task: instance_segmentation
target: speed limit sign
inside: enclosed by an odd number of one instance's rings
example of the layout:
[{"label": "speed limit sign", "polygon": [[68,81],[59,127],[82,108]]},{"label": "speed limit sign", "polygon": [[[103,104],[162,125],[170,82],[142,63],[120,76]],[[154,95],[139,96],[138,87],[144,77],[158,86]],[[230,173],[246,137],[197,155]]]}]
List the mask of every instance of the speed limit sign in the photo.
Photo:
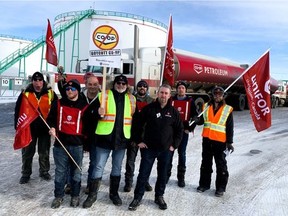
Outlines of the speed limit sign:
[{"label": "speed limit sign", "polygon": [[9,79],[3,79],[2,77],[2,86],[9,86]]}]

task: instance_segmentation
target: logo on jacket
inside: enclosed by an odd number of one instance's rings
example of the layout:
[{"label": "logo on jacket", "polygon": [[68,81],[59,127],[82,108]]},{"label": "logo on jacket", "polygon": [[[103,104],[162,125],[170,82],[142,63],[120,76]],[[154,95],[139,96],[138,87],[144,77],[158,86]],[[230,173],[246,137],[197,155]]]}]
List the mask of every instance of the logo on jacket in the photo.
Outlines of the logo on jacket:
[{"label": "logo on jacket", "polygon": [[67,118],[68,121],[71,121],[72,120],[72,116],[68,115]]},{"label": "logo on jacket", "polygon": [[172,117],[170,113],[171,112],[167,112],[165,115],[165,117]]}]

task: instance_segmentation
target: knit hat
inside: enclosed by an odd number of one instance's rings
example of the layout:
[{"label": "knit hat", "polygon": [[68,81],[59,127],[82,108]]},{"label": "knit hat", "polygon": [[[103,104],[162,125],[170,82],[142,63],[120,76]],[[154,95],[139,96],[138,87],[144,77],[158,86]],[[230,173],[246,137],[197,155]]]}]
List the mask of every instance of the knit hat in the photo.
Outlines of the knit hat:
[{"label": "knit hat", "polygon": [[217,92],[222,92],[224,95],[224,91],[226,91],[220,86],[215,86],[212,90],[212,95],[216,94],[214,93]]},{"label": "knit hat", "polygon": [[44,80],[44,78],[43,74],[37,71],[38,72],[35,72],[32,76],[32,80],[36,80],[39,79]]},{"label": "knit hat", "polygon": [[145,80],[141,80],[137,83],[137,87],[142,86],[146,87],[148,90],[148,86],[149,87],[147,82]]},{"label": "knit hat", "polygon": [[187,84],[183,81],[179,81],[176,86],[176,88],[177,90],[179,86],[182,85],[186,88],[184,89],[187,89]]},{"label": "knit hat", "polygon": [[81,89],[79,81],[75,79],[71,79],[73,80],[68,81],[66,85],[66,87],[72,86],[70,87],[75,87],[78,91],[80,94]]},{"label": "knit hat", "polygon": [[127,77],[122,74],[117,76],[116,76],[114,80],[113,85],[117,82],[125,82],[123,83],[128,84],[128,80]]}]

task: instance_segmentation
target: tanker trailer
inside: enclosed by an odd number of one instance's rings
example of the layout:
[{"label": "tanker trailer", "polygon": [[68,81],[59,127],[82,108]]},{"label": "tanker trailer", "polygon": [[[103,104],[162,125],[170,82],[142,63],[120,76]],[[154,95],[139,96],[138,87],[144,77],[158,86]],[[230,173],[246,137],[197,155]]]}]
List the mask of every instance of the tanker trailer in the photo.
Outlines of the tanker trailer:
[{"label": "tanker trailer", "polygon": [[[243,65],[198,54],[177,49],[174,48],[175,80],[179,80],[186,81],[189,85],[188,92],[193,98],[197,107],[200,108],[205,101],[206,103],[209,99],[211,90],[215,85],[223,86],[221,87],[226,88],[240,76],[249,65]],[[247,104],[246,93],[242,77],[228,90],[226,100],[227,104],[233,106],[235,110],[239,110],[241,111],[248,107]],[[275,84],[275,79],[271,78],[270,89],[272,93],[276,91],[277,87],[277,80]]]}]

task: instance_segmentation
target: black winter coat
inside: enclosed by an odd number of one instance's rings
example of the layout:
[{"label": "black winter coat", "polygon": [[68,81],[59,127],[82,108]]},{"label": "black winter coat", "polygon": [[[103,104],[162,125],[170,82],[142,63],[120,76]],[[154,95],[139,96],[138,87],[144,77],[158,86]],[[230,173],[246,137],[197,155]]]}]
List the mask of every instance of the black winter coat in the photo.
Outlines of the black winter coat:
[{"label": "black winter coat", "polygon": [[[134,134],[133,138],[136,143],[144,142],[148,148],[159,151],[163,151],[168,150],[171,145],[176,149],[179,145],[182,138],[183,132],[183,124],[180,118],[179,112],[169,103],[162,109],[160,105],[157,98],[156,101],[149,104],[143,108],[141,112],[135,115],[140,115],[134,118],[138,120],[136,125],[133,121],[133,127],[132,131]],[[141,137],[144,132],[143,138]]]}]

